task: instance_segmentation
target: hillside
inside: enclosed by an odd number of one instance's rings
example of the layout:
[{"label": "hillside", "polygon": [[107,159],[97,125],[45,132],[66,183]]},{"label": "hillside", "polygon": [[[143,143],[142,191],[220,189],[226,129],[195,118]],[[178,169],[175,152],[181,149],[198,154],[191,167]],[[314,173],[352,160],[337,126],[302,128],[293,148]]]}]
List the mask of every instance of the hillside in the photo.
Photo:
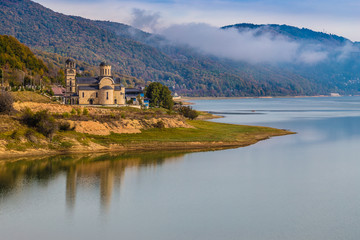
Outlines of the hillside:
[{"label": "hillside", "polygon": [[47,68],[42,61],[37,58],[31,51],[28,47],[22,44],[15,38],[11,36],[4,36],[0,35],[0,66],[4,66],[6,63],[11,68],[13,68],[21,70],[26,69],[31,70],[37,73],[43,72],[47,71]]},{"label": "hillside", "polygon": [[11,36],[0,35],[0,66],[2,70],[0,73],[0,79],[6,79],[12,85],[17,85],[25,81],[30,81],[30,75],[44,75],[44,73],[48,72],[48,69],[41,59],[38,59],[28,47],[22,44],[15,38]]},{"label": "hillside", "polygon": [[268,33],[285,36],[292,40],[309,41],[321,43],[327,45],[336,45],[340,46],[347,42],[351,41],[343,37],[331,34],[327,34],[322,32],[317,32],[310,29],[304,28],[299,28],[287,25],[269,24],[258,24],[242,23],[240,24],[235,24],[222,27],[222,29],[228,29],[235,28],[240,31],[245,31],[250,29],[253,30],[258,30],[257,35],[260,35]]},{"label": "hillside", "polygon": [[[149,34],[123,24],[104,21],[94,21],[78,17],[64,15],[53,11],[29,0],[1,0],[0,5],[0,34],[6,34],[14,36],[34,50],[59,55],[65,58],[72,57],[81,62],[94,66],[105,60],[113,66],[116,72],[135,77],[139,85],[149,81],[161,81],[179,94],[193,96],[235,96],[304,95],[327,94],[333,91],[338,91],[342,93],[353,93],[354,85],[350,86],[348,81],[356,79],[356,75],[349,73],[348,69],[358,69],[351,62],[347,65],[339,65],[333,62],[323,66],[308,66],[261,64],[252,64],[242,61],[235,61],[201,53],[188,46],[180,46],[172,44],[163,37]],[[280,34],[297,35],[297,38],[305,38],[306,34],[303,29],[288,28],[286,32],[283,28]],[[42,57],[45,62],[49,55],[42,53]],[[334,40],[341,41],[342,38],[333,36]],[[318,69],[323,69],[319,74]]]},{"label": "hillside", "polygon": [[327,56],[324,60],[314,64],[303,64],[296,62],[292,64],[282,64],[278,66],[282,69],[293,73],[293,74],[302,76],[306,79],[318,84],[322,89],[326,89],[344,94],[359,94],[360,88],[360,44],[357,42],[353,42],[343,37],[332,34],[323,33],[304,28],[298,28],[286,25],[278,25],[274,24],[260,25],[244,23],[234,25],[224,26],[222,30],[237,29],[239,33],[243,33],[247,31],[254,31],[255,35],[259,37],[270,36],[273,38],[282,37],[288,40],[289,42],[298,44],[300,51],[313,51],[313,53],[323,53]]}]

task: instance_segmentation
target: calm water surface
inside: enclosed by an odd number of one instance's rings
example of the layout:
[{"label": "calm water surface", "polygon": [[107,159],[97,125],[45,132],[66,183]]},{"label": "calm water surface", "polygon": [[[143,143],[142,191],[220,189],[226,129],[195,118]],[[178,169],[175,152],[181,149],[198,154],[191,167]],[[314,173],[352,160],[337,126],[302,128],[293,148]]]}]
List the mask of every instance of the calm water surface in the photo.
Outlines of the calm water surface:
[{"label": "calm water surface", "polygon": [[360,239],[360,97],[336,98],[251,99],[196,101],[195,108],[219,113],[226,117],[215,121],[242,124],[261,125],[293,130],[299,134],[269,139],[249,147],[221,151],[193,153],[177,153],[162,152],[142,154],[102,155],[79,155],[14,161],[0,160],[0,239],[62,239],[150,239],[163,240],[184,239],[215,240],[221,239],[278,240]]}]

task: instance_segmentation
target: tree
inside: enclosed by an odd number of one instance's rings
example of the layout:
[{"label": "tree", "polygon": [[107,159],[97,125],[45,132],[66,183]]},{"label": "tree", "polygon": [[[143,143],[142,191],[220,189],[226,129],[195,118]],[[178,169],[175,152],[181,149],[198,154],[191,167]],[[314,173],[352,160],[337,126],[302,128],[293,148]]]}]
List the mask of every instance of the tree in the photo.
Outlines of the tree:
[{"label": "tree", "polygon": [[11,113],[13,109],[13,103],[14,101],[11,95],[5,91],[1,91],[0,94],[0,114],[4,113],[7,114]]},{"label": "tree", "polygon": [[137,98],[138,104],[142,107],[143,106],[143,102],[140,94],[135,98]]},{"label": "tree", "polygon": [[57,74],[57,80],[56,78],[57,83],[59,83],[63,86],[65,86],[66,85],[65,80],[65,74],[63,70],[61,69],[60,69]]},{"label": "tree", "polygon": [[150,107],[162,107],[168,109],[172,109],[174,103],[171,95],[171,91],[165,86],[158,82],[154,82],[150,84],[149,85],[145,91],[145,96],[149,99]]}]

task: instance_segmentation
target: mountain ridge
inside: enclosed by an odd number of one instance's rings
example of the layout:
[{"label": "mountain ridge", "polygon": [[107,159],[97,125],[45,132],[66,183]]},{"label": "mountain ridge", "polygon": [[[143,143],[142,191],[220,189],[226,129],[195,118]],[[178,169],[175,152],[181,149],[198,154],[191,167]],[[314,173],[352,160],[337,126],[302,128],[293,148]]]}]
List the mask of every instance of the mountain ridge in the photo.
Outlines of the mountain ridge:
[{"label": "mountain ridge", "polygon": [[100,61],[107,61],[121,74],[130,75],[145,81],[161,81],[179,94],[193,96],[265,96],[308,95],[325,94],[337,90],[346,93],[346,89],[341,86],[337,87],[336,83],[324,84],[317,74],[310,75],[293,67],[289,67],[254,64],[233,61],[197,52],[196,50],[186,46],[177,46],[167,43],[165,38],[147,33],[124,24],[107,21],[101,21],[91,20],[76,16],[70,16],[55,12],[50,9],[29,0],[17,0],[13,1],[3,0],[0,4],[0,34],[12,35],[31,48],[74,58],[92,65],[98,65]]},{"label": "mountain ridge", "polygon": [[[235,28],[240,31],[248,29],[259,29],[270,30],[274,33],[281,35],[286,36],[293,40],[300,40],[309,39],[309,37],[313,38],[318,39],[319,42],[324,42],[326,41],[334,43],[341,44],[348,42],[354,43],[350,40],[341,36],[334,34],[330,34],[322,32],[315,31],[307,28],[300,28],[284,24],[263,24],[241,23],[230,25],[221,27],[221,29],[228,29]],[[258,33],[261,34],[262,32]]]}]

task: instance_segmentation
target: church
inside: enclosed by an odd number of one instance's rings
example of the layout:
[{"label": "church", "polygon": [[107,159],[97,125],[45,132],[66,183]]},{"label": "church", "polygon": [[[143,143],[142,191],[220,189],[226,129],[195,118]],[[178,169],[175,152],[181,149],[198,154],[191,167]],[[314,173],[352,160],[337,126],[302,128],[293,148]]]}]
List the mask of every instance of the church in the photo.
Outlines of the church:
[{"label": "church", "polygon": [[125,88],[120,83],[120,78],[114,78],[111,73],[111,66],[103,62],[99,65],[100,75],[97,77],[76,77],[76,64],[73,60],[69,59],[66,62],[65,76],[66,86],[65,100],[66,104],[77,105],[93,105],[114,106],[125,105]]}]

